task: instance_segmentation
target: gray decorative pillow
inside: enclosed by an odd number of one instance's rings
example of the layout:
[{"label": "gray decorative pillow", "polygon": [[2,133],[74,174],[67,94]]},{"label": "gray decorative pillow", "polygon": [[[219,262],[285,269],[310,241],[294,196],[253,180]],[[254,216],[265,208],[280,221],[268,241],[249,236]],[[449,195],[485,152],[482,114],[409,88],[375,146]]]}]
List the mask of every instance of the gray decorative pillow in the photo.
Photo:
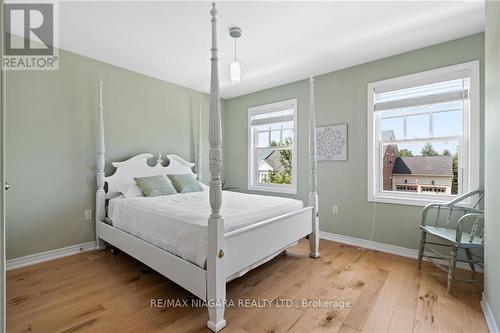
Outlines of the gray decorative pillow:
[{"label": "gray decorative pillow", "polygon": [[171,174],[167,176],[172,182],[175,188],[179,193],[198,192],[203,191],[203,188],[197,180],[193,174]]},{"label": "gray decorative pillow", "polygon": [[162,175],[157,176],[143,177],[134,177],[134,180],[146,197],[151,197],[169,195],[177,193],[174,187],[170,181],[166,177]]}]

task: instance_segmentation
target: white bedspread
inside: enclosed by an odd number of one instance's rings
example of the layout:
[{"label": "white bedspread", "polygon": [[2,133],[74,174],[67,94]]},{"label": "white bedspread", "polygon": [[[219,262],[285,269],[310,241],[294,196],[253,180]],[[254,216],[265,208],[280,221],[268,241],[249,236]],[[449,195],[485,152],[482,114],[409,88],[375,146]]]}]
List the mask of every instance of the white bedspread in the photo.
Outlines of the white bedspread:
[{"label": "white bedspread", "polygon": [[[144,197],[126,198],[122,196],[110,200],[108,208],[108,216],[112,222],[113,226],[120,229],[187,260],[203,268],[205,267],[207,248],[207,231],[208,217],[211,212],[208,197],[208,191],[198,192],[148,198]],[[285,214],[303,208],[302,201],[287,198],[246,194],[237,192],[223,191],[222,207],[221,211],[224,219],[225,233],[245,226]]]}]

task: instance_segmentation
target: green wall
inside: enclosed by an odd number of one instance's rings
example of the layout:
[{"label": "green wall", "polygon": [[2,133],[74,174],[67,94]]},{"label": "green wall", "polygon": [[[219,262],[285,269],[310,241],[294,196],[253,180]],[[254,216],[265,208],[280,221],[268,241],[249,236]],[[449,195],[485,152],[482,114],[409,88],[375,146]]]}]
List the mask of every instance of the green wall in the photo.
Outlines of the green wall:
[{"label": "green wall", "polygon": [[195,161],[195,141],[199,103],[203,105],[204,113],[203,127],[204,137],[202,181],[208,179],[208,96],[204,94],[65,51],[60,50],[60,69],[56,71],[12,71],[7,73],[7,177],[12,186],[7,195],[7,259],[13,258],[94,240],[94,223],[84,220],[84,210],[95,207],[95,175],[97,80],[102,75],[104,83],[104,114],[106,146],[107,175],[112,169],[108,162],[123,160],[143,151],[156,154],[159,148],[165,153],[173,153],[189,160]]},{"label": "green wall", "polygon": [[500,325],[500,279],[500,261],[498,257],[500,253],[500,224],[499,220],[500,212],[500,180],[498,174],[498,168],[500,164],[500,153],[499,149],[500,137],[500,15],[500,2],[486,1],[486,29],[485,33],[486,63],[486,106],[485,115],[486,119],[485,138],[485,207],[486,211],[485,232],[485,258],[486,262],[485,273],[485,295],[494,315],[497,325]]},{"label": "green wall", "polygon": [[[370,240],[373,226],[373,240],[384,243],[416,249],[420,234],[418,230],[422,207],[367,202],[366,139],[366,117],[367,83],[477,59],[481,60],[481,73],[484,73],[484,33],[471,36],[440,44],[316,77],[315,86],[316,117],[318,126],[331,124],[348,123],[348,161],[330,162],[320,162],[318,168],[318,188],[320,200],[320,230]],[[247,111],[249,107],[298,97],[298,197],[305,200],[309,191],[308,142],[308,81],[304,80],[227,100],[225,114],[225,131],[226,145],[225,174],[227,183],[247,193]],[[481,93],[481,126],[484,126],[484,94]],[[339,216],[331,215],[331,207],[335,202],[339,207]],[[481,89],[484,81],[481,74]]]}]

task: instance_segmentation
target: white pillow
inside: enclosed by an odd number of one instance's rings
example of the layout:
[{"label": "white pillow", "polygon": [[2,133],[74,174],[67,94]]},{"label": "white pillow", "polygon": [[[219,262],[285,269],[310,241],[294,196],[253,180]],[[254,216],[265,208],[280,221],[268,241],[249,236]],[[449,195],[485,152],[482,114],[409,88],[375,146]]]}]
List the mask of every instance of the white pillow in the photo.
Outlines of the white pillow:
[{"label": "white pillow", "polygon": [[144,197],[144,195],[142,191],[136,183],[132,183],[132,184],[125,185],[118,189],[118,192],[121,192],[124,197],[127,198],[140,197]]}]

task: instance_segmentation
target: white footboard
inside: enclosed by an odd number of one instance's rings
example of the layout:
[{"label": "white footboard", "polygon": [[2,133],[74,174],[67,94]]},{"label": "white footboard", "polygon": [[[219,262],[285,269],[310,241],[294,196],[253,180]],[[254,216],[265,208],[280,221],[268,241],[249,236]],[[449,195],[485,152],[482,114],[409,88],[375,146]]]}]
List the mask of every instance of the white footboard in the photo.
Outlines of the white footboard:
[{"label": "white footboard", "polygon": [[175,283],[181,286],[201,299],[206,300],[206,271],[199,267],[171,253],[153,245],[132,235],[103,222],[97,220],[96,225],[96,234],[98,238],[107,242],[120,249],[155,270]]},{"label": "white footboard", "polygon": [[312,225],[311,221],[312,207],[307,207],[300,210],[293,212],[230,232],[225,234],[226,260],[226,277],[230,277],[240,272],[243,273],[249,268],[255,267],[256,264],[289,246],[312,232]]}]

